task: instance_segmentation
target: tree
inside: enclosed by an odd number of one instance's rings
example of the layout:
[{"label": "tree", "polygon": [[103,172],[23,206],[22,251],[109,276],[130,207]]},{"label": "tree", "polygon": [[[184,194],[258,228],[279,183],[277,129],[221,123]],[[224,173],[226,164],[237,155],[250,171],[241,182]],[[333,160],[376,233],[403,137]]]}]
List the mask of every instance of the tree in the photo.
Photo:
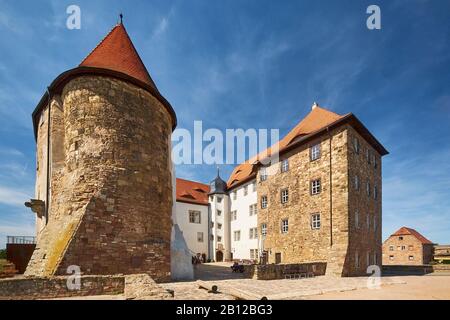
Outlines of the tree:
[{"label": "tree", "polygon": [[6,259],[6,250],[4,249],[0,249],[0,259]]}]

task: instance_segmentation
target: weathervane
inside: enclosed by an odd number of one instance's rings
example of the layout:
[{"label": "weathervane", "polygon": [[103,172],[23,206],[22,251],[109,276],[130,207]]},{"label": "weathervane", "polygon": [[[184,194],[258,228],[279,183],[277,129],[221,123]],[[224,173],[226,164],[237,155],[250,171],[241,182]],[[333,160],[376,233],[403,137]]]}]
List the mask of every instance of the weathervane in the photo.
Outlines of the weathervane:
[{"label": "weathervane", "polygon": [[119,24],[122,24],[123,20],[123,15],[121,12],[119,15],[119,20],[120,18]]}]

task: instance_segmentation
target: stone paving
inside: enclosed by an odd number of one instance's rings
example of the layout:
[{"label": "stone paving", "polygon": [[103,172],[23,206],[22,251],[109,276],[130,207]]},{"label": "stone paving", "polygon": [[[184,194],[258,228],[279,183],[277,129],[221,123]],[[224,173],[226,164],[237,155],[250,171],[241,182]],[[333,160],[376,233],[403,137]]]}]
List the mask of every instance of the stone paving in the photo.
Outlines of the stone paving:
[{"label": "stone paving", "polygon": [[[227,264],[205,264],[197,267],[196,274],[196,278],[200,279],[209,285],[217,285],[218,289],[221,294],[213,294],[203,289],[199,289],[198,282],[185,282],[171,283],[163,284],[164,288],[174,290],[175,295],[175,299],[233,299],[232,293],[241,292],[252,296],[256,299],[264,297],[277,300],[288,299],[302,299],[312,295],[319,295],[330,292],[340,292],[360,289],[368,287],[368,277],[346,278],[339,278],[322,276],[313,278],[290,280],[261,280],[245,279],[242,274],[232,274]],[[399,277],[381,277],[381,287],[394,284],[404,284],[405,282]]]}]

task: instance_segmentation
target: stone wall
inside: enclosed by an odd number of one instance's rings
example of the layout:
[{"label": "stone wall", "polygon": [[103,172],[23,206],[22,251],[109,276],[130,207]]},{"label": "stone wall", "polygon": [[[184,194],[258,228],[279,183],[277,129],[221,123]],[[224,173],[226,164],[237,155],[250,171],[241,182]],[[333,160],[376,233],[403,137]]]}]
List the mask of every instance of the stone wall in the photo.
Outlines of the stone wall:
[{"label": "stone wall", "polygon": [[[344,261],[348,242],[347,187],[348,182],[347,167],[347,134],[346,127],[341,127],[331,132],[331,141],[328,135],[324,135],[280,157],[280,161],[289,158],[289,171],[281,173],[280,164],[273,165],[268,169],[269,175],[267,181],[261,181],[259,173],[257,178],[258,188],[258,228],[263,223],[267,223],[267,235],[263,241],[264,250],[268,251],[268,263],[275,263],[276,253],[281,254],[281,263],[288,263],[329,262],[331,250],[335,250],[333,254],[337,257],[339,253],[337,248],[343,252],[339,257],[340,261]],[[321,146],[321,157],[314,161],[310,161],[310,147],[318,142]],[[316,195],[311,195],[310,184],[315,179],[321,179],[321,192]],[[311,218],[314,213],[319,213],[321,217],[321,225],[319,229],[312,229],[311,224]],[[289,189],[289,201],[284,204],[280,203],[281,191],[284,187]],[[283,219],[289,219],[289,231],[285,234],[281,232],[281,224]],[[265,194],[268,198],[268,209],[261,208],[261,198]],[[330,153],[331,155],[332,188],[330,186]],[[344,268],[341,262],[340,269]],[[329,210],[332,204],[333,210]]]},{"label": "stone wall", "polygon": [[259,265],[255,264],[251,265],[244,265],[244,273],[246,277],[251,278],[257,280],[266,280],[283,279],[291,277],[305,277],[318,276],[325,275],[326,271],[327,263],[314,263],[292,264],[275,264]]},{"label": "stone wall", "polygon": [[42,277],[26,279],[22,278],[6,279],[0,279],[0,300],[12,300],[25,299],[29,300],[36,299],[45,299],[80,296],[113,295],[124,293],[125,283],[125,278],[122,276],[85,276],[81,277],[81,286],[80,290],[69,290],[67,284],[68,276],[60,276],[49,278]]},{"label": "stone wall", "polygon": [[[148,92],[133,85],[112,78],[96,76],[80,76],[67,83],[61,95],[63,114],[63,126],[56,126],[52,141],[63,141],[64,165],[51,173],[51,198],[49,220],[38,239],[37,246],[26,272],[30,276],[46,276],[66,274],[67,266],[79,265],[83,274],[149,273],[157,281],[170,280],[170,249],[172,194],[169,141],[172,127],[170,115],[160,102]],[[38,150],[41,135],[38,128]],[[62,143],[55,142],[56,147]]]},{"label": "stone wall", "polygon": [[[348,275],[367,275],[367,267],[371,265],[376,265],[381,267],[382,258],[382,177],[382,164],[380,154],[363,139],[350,125],[348,128],[348,158],[349,164],[348,177],[349,181],[348,204],[349,226],[348,224],[349,242],[349,248],[347,257]],[[356,187],[355,182],[356,176],[359,182],[359,188]],[[369,183],[369,189],[370,193],[367,192],[367,183]],[[366,155],[369,149],[369,161]],[[358,147],[354,146],[358,143]]]}]

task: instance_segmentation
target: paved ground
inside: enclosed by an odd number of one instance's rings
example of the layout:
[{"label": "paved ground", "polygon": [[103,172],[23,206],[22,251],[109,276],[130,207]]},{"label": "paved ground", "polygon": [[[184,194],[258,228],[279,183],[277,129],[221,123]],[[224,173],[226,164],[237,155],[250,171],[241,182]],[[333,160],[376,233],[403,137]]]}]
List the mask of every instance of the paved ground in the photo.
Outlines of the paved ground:
[{"label": "paved ground", "polygon": [[[236,295],[243,295],[250,298],[259,299],[264,296],[270,300],[275,299],[285,300],[302,299],[450,299],[450,275],[402,276],[382,277],[380,286],[374,289],[368,289],[368,284],[373,284],[367,277],[347,278],[336,278],[323,276],[305,279],[287,280],[272,280],[268,281],[247,279],[241,274],[231,273],[229,263],[200,264],[195,271],[196,280],[200,281],[208,286],[217,285],[220,293],[215,294],[199,287],[199,282],[195,281],[179,282],[161,284],[164,288],[174,290],[175,299],[198,300],[229,300],[236,299]],[[81,299],[123,299],[123,296],[117,296],[85,297]]]}]

